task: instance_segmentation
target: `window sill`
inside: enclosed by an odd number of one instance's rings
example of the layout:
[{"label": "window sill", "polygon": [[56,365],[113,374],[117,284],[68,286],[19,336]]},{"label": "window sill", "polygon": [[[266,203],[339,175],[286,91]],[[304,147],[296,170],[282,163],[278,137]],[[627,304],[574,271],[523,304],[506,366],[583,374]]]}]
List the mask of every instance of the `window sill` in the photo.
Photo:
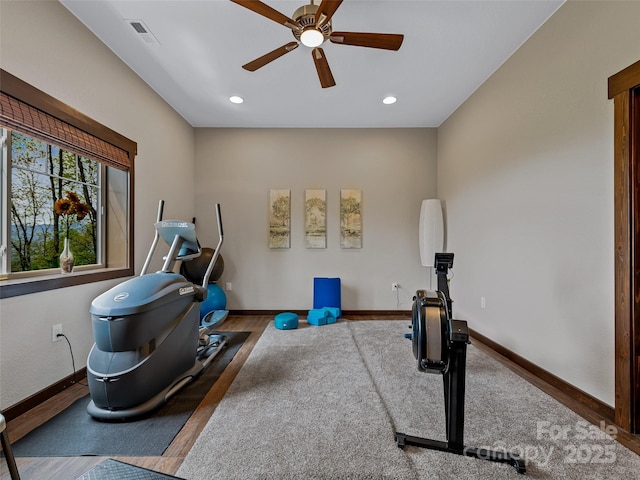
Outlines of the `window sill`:
[{"label": "window sill", "polygon": [[62,275],[62,274],[45,277],[24,279],[4,280],[0,281],[0,299],[36,293],[67,287],[126,277],[134,275],[133,269],[129,268],[125,269],[105,269],[75,272],[70,274]]}]

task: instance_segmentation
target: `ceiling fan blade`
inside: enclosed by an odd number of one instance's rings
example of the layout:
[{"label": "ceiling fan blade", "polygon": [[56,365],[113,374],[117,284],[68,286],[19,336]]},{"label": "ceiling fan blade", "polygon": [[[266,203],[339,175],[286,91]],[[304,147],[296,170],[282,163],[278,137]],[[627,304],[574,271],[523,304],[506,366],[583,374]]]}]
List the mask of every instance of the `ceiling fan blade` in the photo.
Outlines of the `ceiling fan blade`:
[{"label": "ceiling fan blade", "polygon": [[253,72],[298,47],[298,42],[290,42],[244,65],[243,66],[244,69]]},{"label": "ceiling fan blade", "polygon": [[341,44],[365,47],[392,50],[397,51],[402,44],[404,35],[398,34],[367,33],[357,32],[333,32],[330,37],[331,42]]},{"label": "ceiling fan blade", "polygon": [[341,4],[343,0],[323,0],[319,6],[318,10],[316,11],[315,20],[317,26],[323,15],[326,17],[322,20],[322,24],[327,23]]},{"label": "ceiling fan blade", "polygon": [[256,13],[272,20],[291,29],[299,29],[300,26],[296,20],[290,18],[269,6],[258,0],[231,0],[232,2],[242,6]]},{"label": "ceiling fan blade", "polygon": [[336,85],[336,84],[327,61],[326,57],[322,48],[314,48],[312,51],[312,55],[316,68],[320,81],[322,88],[326,88],[331,87]]}]

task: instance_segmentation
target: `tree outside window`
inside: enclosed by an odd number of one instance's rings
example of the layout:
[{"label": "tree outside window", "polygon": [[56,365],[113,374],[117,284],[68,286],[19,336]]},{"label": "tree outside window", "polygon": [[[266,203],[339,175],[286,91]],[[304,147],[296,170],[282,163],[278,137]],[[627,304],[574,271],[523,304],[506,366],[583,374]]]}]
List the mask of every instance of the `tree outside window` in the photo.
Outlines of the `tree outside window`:
[{"label": "tree outside window", "polygon": [[[11,132],[9,165],[11,174],[10,203],[10,272],[21,272],[57,268],[66,235],[73,246],[76,265],[92,265],[99,262],[100,243],[98,214],[100,195],[101,164],[96,161],[86,158],[58,147],[16,132]],[[73,212],[65,210],[66,206],[74,208]]]}]

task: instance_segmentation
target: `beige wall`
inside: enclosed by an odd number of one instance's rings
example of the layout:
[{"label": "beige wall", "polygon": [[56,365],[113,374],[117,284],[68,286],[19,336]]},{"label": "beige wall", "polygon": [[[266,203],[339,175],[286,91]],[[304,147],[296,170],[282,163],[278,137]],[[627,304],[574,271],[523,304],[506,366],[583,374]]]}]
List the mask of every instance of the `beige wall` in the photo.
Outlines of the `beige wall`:
[{"label": "beige wall", "polygon": [[[166,215],[190,219],[193,215],[193,188],[194,164],[193,129],[60,4],[53,1],[2,1],[0,5],[0,67],[137,142],[139,152],[135,162],[135,242],[136,271],[140,270],[152,238],[158,200],[162,197],[167,201]],[[0,300],[0,409],[4,409],[54,383],[72,373],[69,349],[65,341],[51,343],[51,326],[60,322],[73,347],[76,368],[83,367],[93,339],[88,311],[91,300],[114,282],[105,282]]]},{"label": "beige wall", "polygon": [[[568,2],[438,129],[438,189],[446,207],[450,250],[456,252],[455,276],[451,286],[456,316],[468,319],[471,327],[566,381],[609,404],[614,405],[613,230],[613,103],[607,99],[607,78],[640,59],[640,2]],[[486,309],[481,309],[481,296],[486,298]]]},{"label": "beige wall", "polygon": [[[218,201],[223,209],[225,243],[221,251],[226,263],[221,285],[231,282],[234,290],[228,293],[228,307],[234,309],[310,309],[313,305],[313,277],[340,277],[342,285],[342,308],[350,310],[410,310],[412,294],[428,282],[429,271],[420,265],[418,246],[418,223],[421,200],[436,196],[436,129],[411,129],[196,129],[196,211],[199,219],[211,216],[211,205]],[[363,249],[341,249],[339,242],[339,207],[340,189],[361,188],[363,209]],[[304,190],[310,188],[326,189],[328,233],[326,249],[308,249],[304,248],[303,213]],[[269,189],[290,189],[292,210],[291,249],[274,250],[267,248]],[[215,245],[214,221],[199,225],[211,247]],[[399,300],[391,289],[392,281],[401,284]]]}]

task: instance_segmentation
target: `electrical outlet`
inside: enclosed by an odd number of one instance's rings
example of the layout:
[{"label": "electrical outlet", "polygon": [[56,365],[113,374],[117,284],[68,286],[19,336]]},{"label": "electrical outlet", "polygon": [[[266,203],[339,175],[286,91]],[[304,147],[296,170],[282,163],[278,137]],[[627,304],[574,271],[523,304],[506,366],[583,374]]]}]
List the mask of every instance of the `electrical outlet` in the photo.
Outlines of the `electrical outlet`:
[{"label": "electrical outlet", "polygon": [[226,282],[226,290],[228,291],[232,291],[232,283],[230,282]]},{"label": "electrical outlet", "polygon": [[52,326],[52,342],[57,342],[63,339],[57,335],[63,334],[63,331],[62,324],[57,324]]},{"label": "electrical outlet", "polygon": [[395,291],[399,289],[400,287],[401,286],[397,283],[396,282],[392,283],[392,291]]}]

